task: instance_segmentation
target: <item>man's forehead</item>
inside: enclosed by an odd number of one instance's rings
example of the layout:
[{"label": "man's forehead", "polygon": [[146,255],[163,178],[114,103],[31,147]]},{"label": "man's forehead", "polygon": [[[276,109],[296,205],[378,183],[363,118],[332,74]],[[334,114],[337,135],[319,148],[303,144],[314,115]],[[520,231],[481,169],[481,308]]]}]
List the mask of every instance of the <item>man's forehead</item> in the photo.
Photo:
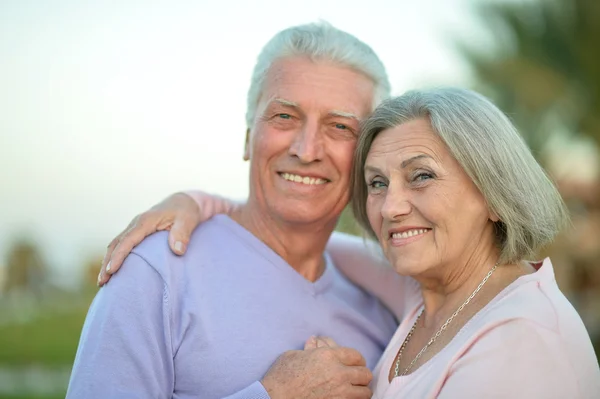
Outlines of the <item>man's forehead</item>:
[{"label": "man's forehead", "polygon": [[278,104],[292,106],[305,110],[320,108],[320,113],[333,111],[365,117],[372,112],[374,97],[374,83],[370,77],[350,67],[326,60],[314,60],[301,56],[295,56],[278,59],[267,70],[261,89],[262,101],[267,100],[265,106],[278,99],[285,101]]}]

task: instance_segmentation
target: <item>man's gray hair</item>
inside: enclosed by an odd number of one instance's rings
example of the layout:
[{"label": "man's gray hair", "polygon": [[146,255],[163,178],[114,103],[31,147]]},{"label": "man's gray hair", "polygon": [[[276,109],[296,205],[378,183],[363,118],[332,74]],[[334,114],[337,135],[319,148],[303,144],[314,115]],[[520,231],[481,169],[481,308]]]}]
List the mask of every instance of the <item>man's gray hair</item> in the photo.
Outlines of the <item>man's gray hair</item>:
[{"label": "man's gray hair", "polygon": [[358,71],[373,80],[375,89],[374,107],[382,101],[390,96],[390,85],[384,65],[370,47],[350,34],[340,30],[325,22],[317,22],[288,28],[276,34],[263,48],[259,55],[252,75],[250,88],[248,92],[246,120],[248,128],[252,126],[265,78],[270,67],[276,60],[296,56],[306,56],[315,61],[324,60]]},{"label": "man's gray hair", "polygon": [[537,161],[512,123],[497,107],[484,97],[472,91],[454,88],[439,88],[435,89],[410,91],[401,96],[384,101],[364,123],[357,147],[355,160],[353,182],[353,210],[360,224],[373,236],[366,213],[367,188],[363,169],[372,142],[380,132],[412,120],[423,118],[429,120],[434,131],[442,140],[487,201],[490,211],[500,219],[495,224],[497,243],[500,250],[500,262],[509,263],[529,259],[543,246],[552,241],[557,234],[568,222],[569,218],[566,208],[558,191]]}]

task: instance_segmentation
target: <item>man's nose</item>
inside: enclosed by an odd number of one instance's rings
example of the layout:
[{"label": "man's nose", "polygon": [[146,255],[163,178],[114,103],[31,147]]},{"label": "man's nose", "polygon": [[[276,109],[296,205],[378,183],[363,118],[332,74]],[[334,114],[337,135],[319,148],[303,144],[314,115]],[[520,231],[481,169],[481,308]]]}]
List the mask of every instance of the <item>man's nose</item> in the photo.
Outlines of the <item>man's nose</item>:
[{"label": "man's nose", "polygon": [[303,163],[309,163],[322,160],[324,155],[323,138],[320,130],[320,126],[318,122],[307,121],[297,133],[289,150],[290,155],[298,158]]},{"label": "man's nose", "polygon": [[390,182],[386,193],[384,203],[381,209],[381,213],[384,219],[396,221],[411,213],[412,207],[408,191],[401,182],[393,183],[395,182]]}]

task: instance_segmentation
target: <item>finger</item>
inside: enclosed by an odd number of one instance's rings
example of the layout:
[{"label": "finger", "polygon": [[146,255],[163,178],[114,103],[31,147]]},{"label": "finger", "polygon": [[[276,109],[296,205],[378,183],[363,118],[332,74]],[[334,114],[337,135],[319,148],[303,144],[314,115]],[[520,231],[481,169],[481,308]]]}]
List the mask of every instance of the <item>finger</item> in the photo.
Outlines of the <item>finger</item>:
[{"label": "finger", "polygon": [[144,225],[137,225],[127,232],[121,237],[120,241],[113,251],[106,269],[107,274],[113,274],[117,272],[126,258],[135,246],[137,246],[147,236],[156,231],[157,230],[151,228],[149,224],[144,228],[141,227]]},{"label": "finger", "polygon": [[368,399],[372,398],[372,392],[370,388],[365,386],[354,386],[348,393],[347,398],[354,399]]},{"label": "finger", "polygon": [[349,374],[349,380],[352,385],[361,386],[368,386],[372,380],[373,376],[371,371],[367,367],[361,366],[353,366],[351,367],[347,367],[347,371]]},{"label": "finger", "polygon": [[318,337],[317,338],[317,346],[318,348],[322,347],[326,347],[335,348],[340,346],[332,339],[332,338],[324,336],[320,336]]},{"label": "finger", "polygon": [[125,230],[124,230],[115,238],[111,242],[108,246],[101,267],[100,272],[98,276],[98,286],[103,286],[110,278],[110,274],[107,272],[110,272],[112,268],[112,264],[110,262],[113,253],[115,249],[126,234],[138,224],[140,219],[140,215],[138,215],[132,219]]},{"label": "finger", "polygon": [[366,366],[366,362],[363,356],[356,350],[351,348],[345,347],[338,347],[336,348],[332,348],[336,356],[340,361],[343,364],[347,366]]},{"label": "finger", "polygon": [[104,285],[110,279],[110,275],[106,274],[106,268],[111,256],[121,237],[122,233],[119,235],[110,242],[108,246],[101,265],[97,281],[97,285],[100,287]]},{"label": "finger", "polygon": [[187,218],[183,215],[179,214],[176,218],[170,230],[169,237],[169,245],[171,249],[175,254],[182,255],[185,253],[188,244],[193,230],[197,227],[198,223],[194,224],[191,218]]},{"label": "finger", "polygon": [[315,336],[311,336],[305,343],[304,348],[304,350],[308,350],[315,349],[318,347],[317,344],[317,339]]}]

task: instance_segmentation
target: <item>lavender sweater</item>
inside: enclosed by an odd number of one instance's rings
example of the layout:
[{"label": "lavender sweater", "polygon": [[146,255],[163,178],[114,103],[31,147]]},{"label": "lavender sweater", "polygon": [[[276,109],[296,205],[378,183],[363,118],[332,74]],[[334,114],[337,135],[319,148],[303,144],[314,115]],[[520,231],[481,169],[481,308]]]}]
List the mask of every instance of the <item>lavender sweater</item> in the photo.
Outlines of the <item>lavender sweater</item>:
[{"label": "lavender sweater", "polygon": [[66,398],[269,398],[259,381],[280,354],[291,349],[301,349],[309,335],[328,335],[341,345],[356,348],[366,359],[369,367],[373,368],[397,327],[394,317],[377,299],[358,288],[341,275],[328,257],[325,273],[314,283],[308,282],[267,246],[227,216],[219,215],[195,229],[185,256],[177,257],[168,248],[166,232],[157,233],[144,240],[126,260],[123,268],[98,294],[91,305],[82,333]]}]

